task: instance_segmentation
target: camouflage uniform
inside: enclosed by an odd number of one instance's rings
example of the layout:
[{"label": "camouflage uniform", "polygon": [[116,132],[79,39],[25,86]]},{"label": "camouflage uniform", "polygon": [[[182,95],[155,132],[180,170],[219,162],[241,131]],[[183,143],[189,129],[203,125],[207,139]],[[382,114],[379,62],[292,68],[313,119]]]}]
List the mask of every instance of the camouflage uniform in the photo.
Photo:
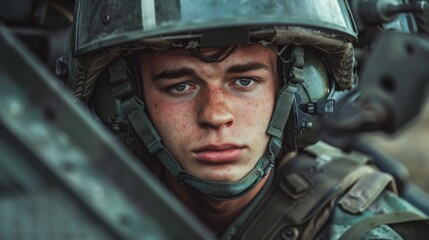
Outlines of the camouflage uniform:
[{"label": "camouflage uniform", "polygon": [[[322,142],[304,150],[292,159],[285,158],[285,163],[279,167],[261,192],[237,220],[222,233],[220,239],[404,239],[396,230],[402,230],[397,226],[392,229],[391,225],[405,222],[413,224],[425,218],[424,214],[396,194],[396,186],[391,176],[381,172],[372,167],[367,157],[357,153],[345,153]],[[415,239],[415,237],[410,237],[409,233],[405,233],[408,239]],[[413,225],[410,229],[417,229]]]},{"label": "camouflage uniform", "polygon": [[[391,191],[384,191],[363,213],[356,215],[348,212],[338,206],[335,208],[330,219],[326,225],[321,231],[315,239],[330,239],[335,240],[340,238],[352,225],[361,221],[377,215],[398,212],[409,212],[418,214],[422,216],[426,216],[422,212],[417,209]],[[389,239],[400,240],[404,239],[390,227],[387,225],[381,225],[365,234],[361,239]]]}]

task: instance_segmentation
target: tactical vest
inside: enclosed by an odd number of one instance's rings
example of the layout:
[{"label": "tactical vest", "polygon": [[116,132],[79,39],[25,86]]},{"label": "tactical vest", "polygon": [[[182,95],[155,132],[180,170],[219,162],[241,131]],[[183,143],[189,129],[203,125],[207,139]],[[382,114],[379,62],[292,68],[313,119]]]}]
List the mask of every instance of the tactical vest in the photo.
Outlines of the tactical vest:
[{"label": "tactical vest", "polygon": [[[370,165],[370,159],[366,156],[355,152],[345,153],[322,142],[307,148],[291,159],[287,160],[285,164],[277,167],[273,181],[268,192],[248,216],[240,228],[235,231],[233,239],[282,239],[286,240],[293,239],[313,239],[329,218],[334,207],[338,205],[344,210],[352,214],[358,214],[366,210],[382,191],[387,188],[391,191],[396,192],[396,187],[393,178],[389,175],[378,171]],[[372,229],[384,224],[396,224],[402,222],[422,221],[426,220],[420,215],[408,212],[403,214],[399,213],[377,216],[354,226],[344,233],[344,239],[358,239]],[[396,225],[399,232],[402,226]],[[428,225],[421,226],[427,229]]]}]

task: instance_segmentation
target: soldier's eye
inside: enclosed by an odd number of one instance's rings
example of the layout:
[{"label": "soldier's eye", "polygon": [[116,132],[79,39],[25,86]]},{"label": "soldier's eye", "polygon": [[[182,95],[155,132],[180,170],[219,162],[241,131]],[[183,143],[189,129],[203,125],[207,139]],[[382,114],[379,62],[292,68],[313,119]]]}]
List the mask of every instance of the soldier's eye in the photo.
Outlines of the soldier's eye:
[{"label": "soldier's eye", "polygon": [[241,78],[237,80],[236,83],[242,86],[248,86],[255,80],[248,78]]}]

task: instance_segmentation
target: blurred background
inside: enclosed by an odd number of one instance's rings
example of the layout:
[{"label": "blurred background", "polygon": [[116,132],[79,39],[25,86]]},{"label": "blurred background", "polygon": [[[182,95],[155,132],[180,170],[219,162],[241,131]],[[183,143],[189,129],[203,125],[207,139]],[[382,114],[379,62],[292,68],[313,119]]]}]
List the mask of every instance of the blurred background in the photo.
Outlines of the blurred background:
[{"label": "blurred background", "polygon": [[428,179],[429,171],[429,98],[425,104],[420,115],[404,129],[392,136],[381,133],[366,134],[365,139],[370,143],[376,145],[379,150],[403,163],[409,171],[410,176],[410,180],[420,187],[426,192],[429,193],[429,177]]}]

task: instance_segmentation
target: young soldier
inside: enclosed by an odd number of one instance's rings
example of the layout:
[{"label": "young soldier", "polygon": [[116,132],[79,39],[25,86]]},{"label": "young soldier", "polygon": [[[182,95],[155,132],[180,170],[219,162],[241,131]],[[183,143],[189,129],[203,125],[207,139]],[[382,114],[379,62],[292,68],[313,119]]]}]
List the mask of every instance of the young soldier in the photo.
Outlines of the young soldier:
[{"label": "young soldier", "polygon": [[383,225],[423,218],[419,211],[395,195],[395,188],[390,175],[378,172],[367,164],[367,158],[358,154],[347,154],[321,143],[308,147],[317,142],[317,115],[333,112],[333,96],[336,92],[352,88],[354,61],[352,42],[357,39],[352,18],[345,1],[281,0],[247,1],[196,1],[192,0],[98,1],[80,0],[76,6],[76,16],[70,46],[73,57],[68,60],[70,75],[68,85],[75,96],[90,106],[91,110],[124,141],[176,196],[204,223],[222,239],[333,239],[353,237],[399,239],[411,236],[400,227]]}]

